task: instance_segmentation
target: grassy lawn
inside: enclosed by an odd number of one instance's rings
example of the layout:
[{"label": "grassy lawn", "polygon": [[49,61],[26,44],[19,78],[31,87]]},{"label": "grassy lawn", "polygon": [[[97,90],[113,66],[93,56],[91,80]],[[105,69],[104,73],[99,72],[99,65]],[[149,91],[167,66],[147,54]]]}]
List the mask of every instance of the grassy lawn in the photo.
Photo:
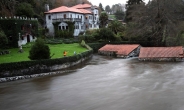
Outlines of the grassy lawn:
[{"label": "grassy lawn", "polygon": [[[63,44],[49,45],[51,55],[54,54],[54,56],[52,56],[52,59],[59,58],[63,57],[63,52],[64,50],[68,52],[67,56],[71,56],[74,55],[74,51],[76,51],[77,54],[82,52],[87,51],[87,49],[82,47],[77,43],[73,43],[75,44]],[[18,53],[19,48],[18,50],[18,48],[8,49],[8,50],[12,52],[9,54],[4,55],[0,55],[0,63],[18,62],[23,61],[29,61],[30,59],[28,58],[29,54],[30,46],[26,46],[28,47],[23,47],[24,52],[22,53]]]},{"label": "grassy lawn", "polygon": [[112,19],[116,20],[116,19],[115,15],[109,15],[109,18]]}]

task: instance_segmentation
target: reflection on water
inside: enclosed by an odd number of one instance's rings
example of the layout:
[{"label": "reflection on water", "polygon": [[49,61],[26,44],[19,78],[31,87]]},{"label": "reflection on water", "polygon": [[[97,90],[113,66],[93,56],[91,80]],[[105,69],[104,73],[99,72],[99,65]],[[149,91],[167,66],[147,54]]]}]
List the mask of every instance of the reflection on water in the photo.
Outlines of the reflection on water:
[{"label": "reflection on water", "polygon": [[2,110],[184,110],[184,71],[183,73],[184,62],[139,62],[136,58],[126,59],[116,59],[109,57],[95,55],[91,60],[87,62],[77,66],[69,69],[77,70],[75,72],[63,75],[57,75],[25,80],[18,81],[5,83],[0,83],[0,106]]}]

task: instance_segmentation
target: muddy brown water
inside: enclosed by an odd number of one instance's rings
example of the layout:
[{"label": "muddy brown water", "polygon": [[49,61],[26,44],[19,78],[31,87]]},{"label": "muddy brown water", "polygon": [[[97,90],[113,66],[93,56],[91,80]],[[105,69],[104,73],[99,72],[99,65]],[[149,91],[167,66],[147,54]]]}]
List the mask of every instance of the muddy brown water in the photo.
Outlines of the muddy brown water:
[{"label": "muddy brown water", "polygon": [[80,65],[79,68],[71,68],[77,71],[63,75],[57,75],[18,81],[4,83],[0,83],[0,110],[184,110],[184,62],[139,62],[136,58],[126,59],[116,59],[109,57],[94,55],[92,59],[84,65]]}]

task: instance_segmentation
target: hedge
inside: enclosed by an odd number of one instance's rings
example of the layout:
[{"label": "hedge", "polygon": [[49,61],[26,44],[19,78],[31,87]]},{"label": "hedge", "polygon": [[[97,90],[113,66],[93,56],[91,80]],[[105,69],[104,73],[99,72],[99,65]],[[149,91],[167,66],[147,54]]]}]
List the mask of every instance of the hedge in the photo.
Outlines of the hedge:
[{"label": "hedge", "polygon": [[[0,64],[0,77],[4,77],[3,74],[4,72],[9,71],[19,70],[23,69],[27,69],[34,66],[39,65],[44,65],[48,67],[50,66],[64,64],[64,63],[68,63],[75,62],[82,58],[84,58],[90,56],[93,52],[93,50],[90,50],[79,54],[73,55],[75,56],[71,56],[55,59],[49,59],[43,60],[27,61],[18,62],[6,63]],[[25,73],[26,75],[31,73]],[[15,75],[10,75],[13,76]],[[35,74],[37,74],[36,72]]]}]

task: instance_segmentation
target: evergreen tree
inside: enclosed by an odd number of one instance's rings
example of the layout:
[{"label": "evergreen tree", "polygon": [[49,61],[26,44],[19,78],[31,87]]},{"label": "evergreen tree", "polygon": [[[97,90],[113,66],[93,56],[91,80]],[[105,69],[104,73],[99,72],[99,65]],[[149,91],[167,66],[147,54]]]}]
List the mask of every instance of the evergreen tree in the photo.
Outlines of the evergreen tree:
[{"label": "evergreen tree", "polygon": [[107,13],[111,13],[111,9],[109,5],[108,4],[105,8],[105,10]]},{"label": "evergreen tree", "polygon": [[104,11],[104,9],[101,3],[99,5],[100,10],[103,11]]},{"label": "evergreen tree", "polygon": [[100,23],[100,27],[105,27],[107,25],[108,21],[108,17],[107,13],[104,12],[100,14],[100,19],[99,17]]},{"label": "evergreen tree", "polygon": [[31,48],[29,52],[29,58],[32,60],[37,60],[46,59],[50,59],[50,50],[48,45],[46,45],[44,41],[42,40],[44,39],[38,38],[34,44]]},{"label": "evergreen tree", "polygon": [[130,17],[132,17],[133,18],[131,22],[130,21],[126,28],[126,32],[127,38],[135,38],[140,41],[141,40],[151,41],[152,42],[150,46],[169,46],[180,45],[181,40],[184,33],[184,21],[183,23],[184,18],[184,14],[183,10],[184,6],[183,1],[179,0],[152,0],[149,4],[145,5],[141,4],[134,7],[134,9],[133,9]]},{"label": "evergreen tree", "polygon": [[1,41],[0,45],[0,49],[4,49],[8,43],[8,40],[4,32],[4,30],[3,32],[0,28],[0,43]]},{"label": "evergreen tree", "polygon": [[124,20],[125,13],[123,11],[119,10],[117,10],[114,15],[116,16],[116,19],[120,20]]},{"label": "evergreen tree", "polygon": [[135,5],[137,5],[143,3],[143,0],[128,0],[126,6],[126,14],[125,18],[126,22],[128,22],[132,21],[132,17],[130,16],[132,11],[133,10]]},{"label": "evergreen tree", "polygon": [[28,3],[24,2],[22,3],[20,3],[17,8],[16,11],[16,15],[19,16],[33,17],[34,13],[34,11],[32,7],[33,6]]}]

